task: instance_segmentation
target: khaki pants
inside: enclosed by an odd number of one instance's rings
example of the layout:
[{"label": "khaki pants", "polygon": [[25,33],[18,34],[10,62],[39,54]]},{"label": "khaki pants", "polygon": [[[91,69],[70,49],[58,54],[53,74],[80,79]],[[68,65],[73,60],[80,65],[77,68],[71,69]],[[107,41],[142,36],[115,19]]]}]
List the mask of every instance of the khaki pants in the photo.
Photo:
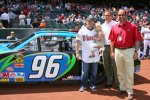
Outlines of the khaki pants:
[{"label": "khaki pants", "polygon": [[117,74],[120,85],[120,90],[125,91],[129,94],[133,94],[134,78],[134,60],[133,58],[134,50],[133,48],[125,49],[124,50],[118,49],[116,47],[115,52],[115,58],[117,70]]}]

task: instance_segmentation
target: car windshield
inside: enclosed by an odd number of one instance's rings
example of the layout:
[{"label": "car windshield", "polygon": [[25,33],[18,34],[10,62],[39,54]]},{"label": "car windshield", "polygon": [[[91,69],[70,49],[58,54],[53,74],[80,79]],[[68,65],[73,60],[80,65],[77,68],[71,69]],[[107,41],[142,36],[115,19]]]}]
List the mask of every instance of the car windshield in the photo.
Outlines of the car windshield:
[{"label": "car windshield", "polygon": [[34,36],[36,34],[29,34],[29,35],[25,37],[22,39],[21,39],[18,41],[7,47],[10,49],[12,49],[23,43],[25,41]]}]

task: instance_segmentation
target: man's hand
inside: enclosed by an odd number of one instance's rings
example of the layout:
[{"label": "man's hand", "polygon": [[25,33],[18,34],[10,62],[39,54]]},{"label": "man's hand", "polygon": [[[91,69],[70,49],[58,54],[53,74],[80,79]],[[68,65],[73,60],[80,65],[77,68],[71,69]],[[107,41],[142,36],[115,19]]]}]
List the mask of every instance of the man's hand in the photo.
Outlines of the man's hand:
[{"label": "man's hand", "polygon": [[112,59],[115,59],[115,55],[113,51],[111,54],[110,54]]},{"label": "man's hand", "polygon": [[76,54],[76,56],[77,60],[81,60],[81,55],[80,54]]},{"label": "man's hand", "polygon": [[134,60],[138,59],[138,52],[134,52],[133,58]]}]

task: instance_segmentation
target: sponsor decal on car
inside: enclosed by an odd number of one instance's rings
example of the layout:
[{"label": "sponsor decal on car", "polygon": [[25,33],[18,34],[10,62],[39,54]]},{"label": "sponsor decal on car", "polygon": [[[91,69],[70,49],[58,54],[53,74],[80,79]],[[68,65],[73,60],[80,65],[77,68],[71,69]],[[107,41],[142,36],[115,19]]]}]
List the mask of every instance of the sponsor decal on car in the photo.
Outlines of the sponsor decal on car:
[{"label": "sponsor decal on car", "polygon": [[26,80],[23,78],[14,78],[14,81],[17,82],[24,82]]},{"label": "sponsor decal on car", "polygon": [[9,78],[21,78],[25,76],[26,75],[22,72],[9,72]]},{"label": "sponsor decal on car", "polygon": [[14,61],[14,67],[17,68],[24,68],[24,58],[23,60],[24,56],[24,55],[20,53],[16,53],[18,54],[15,54],[15,58],[16,58]]},{"label": "sponsor decal on car", "polygon": [[9,82],[9,79],[5,78],[1,79],[0,78],[0,82]]},{"label": "sponsor decal on car", "polygon": [[9,78],[9,73],[5,72],[1,73],[0,74],[0,78]]},{"label": "sponsor decal on car", "polygon": [[1,72],[0,75],[1,78],[17,78],[24,77],[26,75],[22,72]]},{"label": "sponsor decal on car", "polygon": [[13,72],[14,70],[14,68],[10,66],[9,65],[6,69],[7,72]]},{"label": "sponsor decal on car", "polygon": [[22,63],[14,63],[14,67],[17,68],[24,68],[24,64]]},{"label": "sponsor decal on car", "polygon": [[68,80],[81,80],[81,77],[79,76],[74,76],[70,75],[66,78],[62,78],[63,81]]}]

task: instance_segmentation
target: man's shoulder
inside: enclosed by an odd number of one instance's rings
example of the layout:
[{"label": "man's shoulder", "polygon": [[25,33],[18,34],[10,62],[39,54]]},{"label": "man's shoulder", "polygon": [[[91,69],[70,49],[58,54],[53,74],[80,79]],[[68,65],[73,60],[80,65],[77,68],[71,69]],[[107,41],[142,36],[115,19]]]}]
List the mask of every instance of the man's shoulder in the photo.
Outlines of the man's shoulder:
[{"label": "man's shoulder", "polygon": [[87,29],[84,25],[82,28],[81,27],[79,31],[82,31]]},{"label": "man's shoulder", "polygon": [[128,22],[131,24],[132,28],[137,28],[137,25],[132,22]]},{"label": "man's shoulder", "polygon": [[125,24],[134,26],[135,27],[137,26],[132,22],[126,21],[126,23]]},{"label": "man's shoulder", "polygon": [[9,39],[13,36],[8,36],[5,38]]},{"label": "man's shoulder", "polygon": [[113,24],[117,24],[117,22],[113,20],[112,19],[110,23]]},{"label": "man's shoulder", "polygon": [[145,33],[149,33],[150,31],[148,28],[144,28],[140,30],[142,31],[140,32]]},{"label": "man's shoulder", "polygon": [[[119,22],[117,22],[113,20],[111,20],[111,22],[109,24],[113,26],[117,24]],[[106,22],[105,22],[101,25],[104,26],[107,24]]]},{"label": "man's shoulder", "polygon": [[7,36],[7,39],[11,40],[15,40],[15,37],[9,36]]},{"label": "man's shoulder", "polygon": [[80,34],[86,30],[87,28],[85,26],[81,28],[78,32],[78,34]]},{"label": "man's shoulder", "polygon": [[141,30],[148,30],[148,28],[146,27],[141,27]]},{"label": "man's shoulder", "polygon": [[119,24],[117,23],[113,25],[112,28],[114,28],[118,27]]}]

